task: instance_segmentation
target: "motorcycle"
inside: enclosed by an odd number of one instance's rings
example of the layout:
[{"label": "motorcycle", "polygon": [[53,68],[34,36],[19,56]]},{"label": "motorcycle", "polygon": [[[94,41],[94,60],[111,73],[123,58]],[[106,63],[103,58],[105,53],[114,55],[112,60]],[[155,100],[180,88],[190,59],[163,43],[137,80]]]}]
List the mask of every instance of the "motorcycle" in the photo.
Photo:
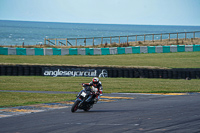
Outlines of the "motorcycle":
[{"label": "motorcycle", "polygon": [[[89,111],[93,106],[95,102],[94,101],[93,99],[96,97],[97,94],[98,96],[97,92],[93,91],[95,89],[91,89],[90,86],[83,86],[83,90],[81,90],[77,96],[77,98],[71,108],[71,112],[75,112],[79,109],[81,109],[85,111]],[[90,98],[88,102],[88,100],[89,96]]]}]

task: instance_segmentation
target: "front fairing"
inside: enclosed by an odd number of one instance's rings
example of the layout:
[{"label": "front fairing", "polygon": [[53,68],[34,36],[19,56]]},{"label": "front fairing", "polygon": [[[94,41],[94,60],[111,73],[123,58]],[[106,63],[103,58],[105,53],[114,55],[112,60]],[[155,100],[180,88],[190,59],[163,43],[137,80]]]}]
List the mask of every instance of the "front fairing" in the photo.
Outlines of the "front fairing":
[{"label": "front fairing", "polygon": [[77,99],[76,100],[80,101],[80,102],[78,106],[79,109],[84,109],[89,108],[94,104],[92,103],[84,101],[88,98],[88,96],[85,90],[81,90],[77,96]]}]

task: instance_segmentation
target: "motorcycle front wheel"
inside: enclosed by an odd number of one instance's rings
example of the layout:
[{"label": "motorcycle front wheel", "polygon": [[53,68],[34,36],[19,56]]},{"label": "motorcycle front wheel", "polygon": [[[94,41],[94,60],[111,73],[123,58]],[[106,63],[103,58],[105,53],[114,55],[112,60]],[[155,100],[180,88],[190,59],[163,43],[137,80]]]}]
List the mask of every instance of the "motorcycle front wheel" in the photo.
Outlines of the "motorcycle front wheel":
[{"label": "motorcycle front wheel", "polygon": [[81,101],[75,101],[71,109],[71,112],[76,112],[78,108],[78,106],[80,102]]}]

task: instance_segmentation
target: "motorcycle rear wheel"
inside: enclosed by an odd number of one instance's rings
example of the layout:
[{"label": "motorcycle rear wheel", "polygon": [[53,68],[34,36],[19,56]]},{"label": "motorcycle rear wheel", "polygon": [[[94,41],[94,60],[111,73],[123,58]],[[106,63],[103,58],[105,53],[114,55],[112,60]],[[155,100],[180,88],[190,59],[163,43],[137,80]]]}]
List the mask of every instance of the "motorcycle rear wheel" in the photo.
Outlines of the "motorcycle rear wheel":
[{"label": "motorcycle rear wheel", "polygon": [[81,101],[74,101],[76,102],[72,105],[71,112],[73,113],[77,111],[78,110],[78,106],[80,102]]}]

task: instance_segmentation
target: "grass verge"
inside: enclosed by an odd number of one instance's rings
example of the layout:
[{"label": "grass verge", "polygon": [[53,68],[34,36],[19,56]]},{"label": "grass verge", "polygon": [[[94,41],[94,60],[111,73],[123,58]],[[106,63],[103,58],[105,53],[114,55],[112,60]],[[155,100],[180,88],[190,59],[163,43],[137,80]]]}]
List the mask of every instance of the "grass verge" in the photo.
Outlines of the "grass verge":
[{"label": "grass verge", "polygon": [[3,64],[7,63],[18,64],[40,64],[61,65],[88,65],[119,66],[144,67],[146,68],[150,67],[171,68],[200,68],[200,52],[178,52],[176,53],[167,53],[139,54],[134,54],[112,55],[96,55],[88,56],[90,55],[82,56],[77,55],[59,56],[27,56],[21,55],[23,56],[17,55],[1,55],[1,58],[0,63]]},{"label": "grass verge", "polygon": [[[134,78],[100,78],[104,89],[103,90],[104,93],[112,93],[116,92],[123,93],[157,93],[190,92],[200,92],[200,80],[198,79],[187,80],[179,79],[156,79]],[[80,83],[86,83],[91,81],[91,77],[53,77],[31,76],[0,76],[0,90],[16,90],[39,91],[69,91],[78,92],[82,89]],[[33,93],[11,92],[0,92],[0,107],[20,106],[25,105],[35,104],[42,103],[56,102],[70,100],[75,100],[75,94],[53,94]]]},{"label": "grass verge", "polygon": [[[135,78],[100,78],[101,81],[104,89],[104,93],[124,92],[143,93],[157,93],[164,92],[162,93],[179,92],[199,92],[200,90],[200,80],[198,79],[187,80],[179,79],[157,79]],[[78,92],[82,89],[80,84],[83,83],[88,83],[93,79],[89,77],[58,77],[26,76],[0,76],[0,90],[20,90],[41,91],[67,91]]]},{"label": "grass verge", "polygon": [[75,94],[50,94],[36,93],[32,93],[14,92],[0,92],[1,101],[0,104],[0,108],[5,107],[20,106],[36,104],[43,103],[57,102],[62,101],[74,100],[75,98]]}]

